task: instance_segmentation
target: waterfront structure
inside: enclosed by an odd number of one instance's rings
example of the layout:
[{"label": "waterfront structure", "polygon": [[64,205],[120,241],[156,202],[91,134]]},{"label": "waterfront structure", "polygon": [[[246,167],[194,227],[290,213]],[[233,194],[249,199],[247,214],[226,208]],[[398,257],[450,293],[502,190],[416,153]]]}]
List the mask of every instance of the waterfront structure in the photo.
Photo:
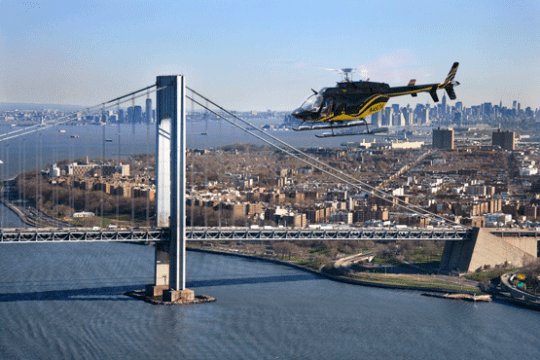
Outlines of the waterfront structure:
[{"label": "waterfront structure", "polygon": [[439,127],[438,129],[434,129],[432,135],[432,147],[436,149],[450,150],[454,149],[454,129],[442,129]]}]

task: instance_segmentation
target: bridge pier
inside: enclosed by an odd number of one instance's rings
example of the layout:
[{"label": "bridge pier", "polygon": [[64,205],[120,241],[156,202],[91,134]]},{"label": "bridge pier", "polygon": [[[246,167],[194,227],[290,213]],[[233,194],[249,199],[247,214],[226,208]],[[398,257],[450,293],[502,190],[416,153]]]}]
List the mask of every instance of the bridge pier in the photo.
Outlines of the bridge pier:
[{"label": "bridge pier", "polygon": [[513,233],[501,231],[497,232],[493,232],[485,228],[473,228],[472,239],[460,242],[446,241],[441,259],[440,270],[446,272],[457,272],[462,273],[473,272],[486,266],[494,267],[497,265],[509,264],[513,267],[520,267],[525,266],[527,262],[533,261],[537,259],[537,238],[529,236],[520,236],[518,232]]},{"label": "bridge pier", "polygon": [[154,280],[154,284],[146,286],[146,292],[147,296],[155,297],[159,296],[163,296],[163,292],[169,289],[169,261],[170,263],[169,254],[169,243],[157,242],[155,248],[155,263]]},{"label": "bridge pier", "polygon": [[156,247],[155,283],[147,288],[147,294],[155,296],[163,295],[163,301],[175,301],[179,299],[191,302],[194,298],[194,292],[185,288],[186,248],[186,236],[185,231],[186,225],[185,200],[186,188],[185,166],[186,152],[185,101],[185,90],[184,77],[180,75],[158,76],[156,82],[157,87],[161,89],[156,94],[157,146],[157,182],[156,227],[170,227],[171,237],[170,241],[166,246]]}]

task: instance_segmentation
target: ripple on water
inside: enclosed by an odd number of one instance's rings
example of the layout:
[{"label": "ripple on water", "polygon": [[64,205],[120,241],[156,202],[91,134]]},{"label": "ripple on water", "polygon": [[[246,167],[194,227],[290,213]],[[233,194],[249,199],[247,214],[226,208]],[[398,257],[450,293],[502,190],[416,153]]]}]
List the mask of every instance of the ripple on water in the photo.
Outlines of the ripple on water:
[{"label": "ripple on water", "polygon": [[539,313],[497,303],[479,304],[422,297],[419,292],[390,290],[356,286],[333,282],[289,267],[227,256],[188,252],[188,284],[198,293],[214,296],[218,302],[191,306],[155,306],[123,296],[123,292],[141,288],[152,280],[154,255],[151,247],[128,244],[18,244],[0,245],[0,351],[3,358],[124,358],[139,355],[153,357],[185,356],[193,359],[314,358],[356,358],[360,355],[376,359],[399,358],[494,358],[536,355],[540,344],[538,337]]}]

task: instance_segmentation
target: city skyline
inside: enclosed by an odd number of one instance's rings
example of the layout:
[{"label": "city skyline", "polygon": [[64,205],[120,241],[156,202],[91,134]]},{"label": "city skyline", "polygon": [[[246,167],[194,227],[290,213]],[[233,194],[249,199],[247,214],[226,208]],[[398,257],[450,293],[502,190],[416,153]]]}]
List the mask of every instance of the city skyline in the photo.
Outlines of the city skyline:
[{"label": "city skyline", "polygon": [[[155,82],[157,74],[183,73],[189,85],[227,108],[241,111],[256,110],[292,110],[313,89],[334,85],[341,75],[320,68],[356,67],[355,79],[385,82],[393,86],[404,85],[414,77],[418,84],[442,82],[454,60],[461,62],[456,78],[462,85],[456,88],[457,100],[468,106],[490,102],[510,108],[514,100],[534,109],[540,107],[540,68],[535,60],[540,57],[539,33],[540,3],[523,0],[519,5],[488,1],[432,3],[428,2],[371,4],[364,2],[345,1],[329,4],[325,2],[250,2],[222,1],[210,3],[192,2],[183,5],[168,1],[151,4],[144,2],[110,2],[38,4],[0,2],[0,54],[3,60],[0,66],[0,101],[89,106]],[[405,97],[396,99],[387,104],[434,104],[426,93],[415,99]]]}]

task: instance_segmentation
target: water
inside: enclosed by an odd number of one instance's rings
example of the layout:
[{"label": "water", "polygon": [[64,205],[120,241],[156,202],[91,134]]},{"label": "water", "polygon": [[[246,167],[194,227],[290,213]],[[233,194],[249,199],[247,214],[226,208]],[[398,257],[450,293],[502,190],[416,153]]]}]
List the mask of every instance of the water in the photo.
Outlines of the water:
[{"label": "water", "polygon": [[187,252],[187,285],[198,293],[215,297],[217,302],[187,306],[154,306],[122,295],[124,291],[140,289],[152,280],[153,248],[129,244],[76,244],[1,244],[0,259],[0,359],[39,358],[56,358],[121,359],[143,356],[150,358],[229,359],[299,359],[342,358],[403,359],[424,358],[451,359],[536,358],[540,344],[538,336],[540,315],[536,312],[498,303],[477,304],[422,297],[418,292],[398,291],[349,285],[334,282],[288,267],[226,256]]},{"label": "water", "polygon": [[[128,157],[134,154],[147,153],[155,153],[156,146],[155,129],[155,124],[149,125],[111,125],[102,127],[97,125],[79,126],[61,126],[50,128],[31,134],[26,135],[0,143],[0,159],[5,163],[0,166],[2,178],[9,178],[23,171],[36,169],[67,159],[72,161],[88,156],[92,159],[97,157],[101,158],[103,153],[108,158]],[[207,135],[200,135],[207,130],[204,122],[188,122],[186,126],[187,130],[187,148],[209,148],[239,143],[247,143],[263,145],[262,141],[246,133],[223,121],[209,121]],[[321,131],[306,131],[300,132],[280,130],[268,132],[274,136],[290,144],[300,147],[335,147],[346,141],[361,141],[362,137],[343,137],[319,139],[313,136]],[[0,134],[23,128],[0,125]],[[367,140],[373,139],[373,136],[366,136]],[[113,141],[103,142],[105,138]],[[259,135],[259,131],[252,131]]]}]

